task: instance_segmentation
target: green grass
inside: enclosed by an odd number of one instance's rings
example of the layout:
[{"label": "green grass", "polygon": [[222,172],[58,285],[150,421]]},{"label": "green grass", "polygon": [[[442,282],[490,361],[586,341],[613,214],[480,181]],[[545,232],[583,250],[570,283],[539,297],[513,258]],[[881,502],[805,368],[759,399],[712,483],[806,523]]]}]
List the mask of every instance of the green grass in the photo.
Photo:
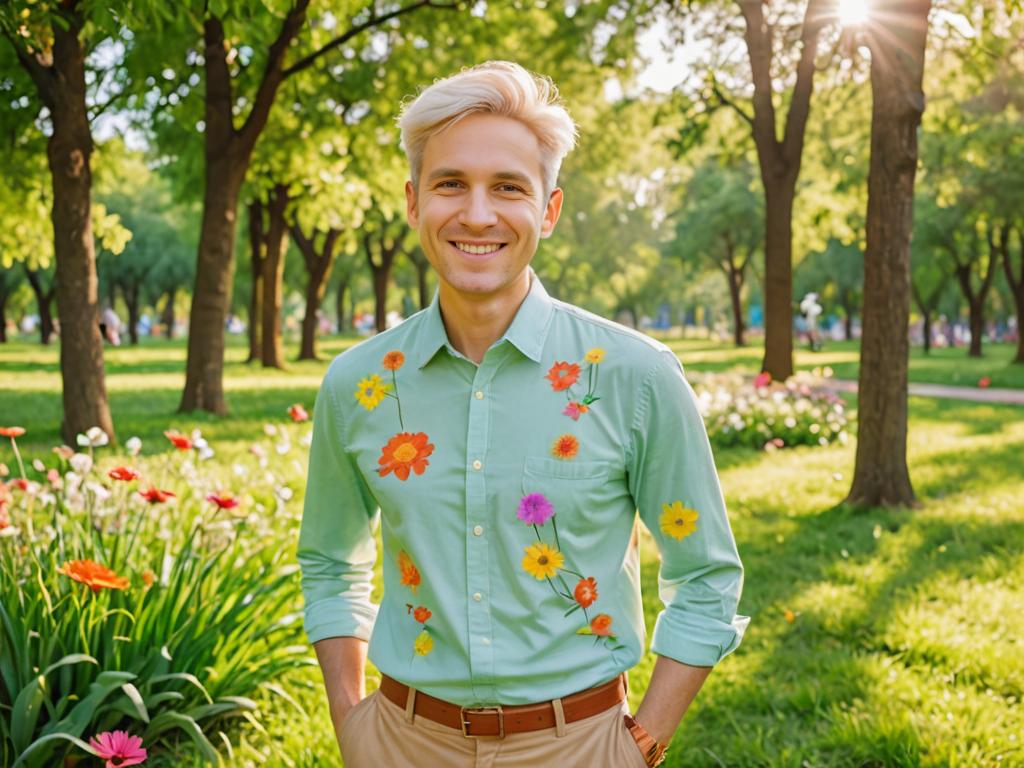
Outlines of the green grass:
[{"label": "green grass", "polygon": [[[1000,387],[1024,389],[1024,364],[1013,364],[1017,346],[1008,344],[990,344],[984,346],[982,358],[969,358],[965,348],[934,349],[926,356],[920,347],[912,347],[909,363],[909,381],[919,383],[930,383],[974,387],[982,377],[990,376],[992,387]],[[755,344],[740,349],[707,339],[680,339],[664,338],[665,342],[674,350],[688,369],[722,372],[733,371],[752,373],[759,370],[763,355],[763,345]],[[798,347],[795,352],[795,366],[797,370],[809,370],[830,365],[836,378],[857,380],[859,368],[859,342],[827,342],[822,351],[814,352]]]},{"label": "green grass", "polygon": [[[842,504],[852,476],[855,445],[785,450],[769,454],[746,450],[722,451],[717,457],[732,524],[747,574],[740,611],[753,619],[741,649],[717,666],[675,736],[667,764],[672,768],[699,766],[1024,766],[1024,666],[1021,662],[1024,639],[1024,409],[911,397],[909,447],[912,480],[922,504],[914,510],[852,509]],[[288,372],[267,372],[244,364],[245,349],[238,341],[229,348],[226,382],[232,415],[224,419],[174,414],[183,378],[184,345],[156,341],[138,349],[108,351],[110,398],[121,438],[138,433],[149,451],[164,450],[162,429],[202,427],[227,475],[232,451],[244,449],[267,421],[279,421],[291,402],[311,405],[326,363],[293,364]],[[31,431],[22,442],[29,455],[45,456],[56,439],[60,405],[56,350],[18,344],[0,347],[0,423],[20,423]],[[272,744],[248,730],[229,765],[339,766],[318,672],[313,668],[297,686],[308,719],[287,708],[265,722]],[[688,341],[672,343],[689,369],[754,371],[761,353]],[[959,350],[912,364],[913,375],[973,376],[981,370]],[[839,377],[855,376],[855,349],[838,343],[817,354],[799,353],[799,366],[832,365]],[[642,574],[648,632],[657,613],[657,553],[649,536],[642,541]],[[988,347],[993,386],[1022,386],[1024,379],[1001,349]],[[655,661],[649,653],[631,673],[632,706],[637,706]],[[352,341],[340,340],[324,344],[324,357]],[[294,541],[294,531],[281,531],[282,540]]]}]

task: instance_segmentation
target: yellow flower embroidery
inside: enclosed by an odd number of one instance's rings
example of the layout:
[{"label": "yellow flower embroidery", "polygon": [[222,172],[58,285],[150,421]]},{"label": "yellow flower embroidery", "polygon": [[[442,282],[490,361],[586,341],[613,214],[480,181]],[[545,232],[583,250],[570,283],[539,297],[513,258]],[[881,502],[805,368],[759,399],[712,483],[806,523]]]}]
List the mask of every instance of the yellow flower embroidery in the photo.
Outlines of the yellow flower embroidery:
[{"label": "yellow flower embroidery", "polygon": [[603,361],[605,354],[605,350],[601,348],[593,348],[585,354],[585,361],[594,365],[599,364]]},{"label": "yellow flower embroidery", "polygon": [[522,563],[523,569],[529,574],[539,580],[555,577],[559,568],[564,565],[564,557],[562,553],[543,542],[539,542],[524,548],[525,554]]},{"label": "yellow flower embroidery", "polygon": [[663,511],[659,521],[662,532],[677,540],[681,540],[696,531],[699,513],[695,510],[684,507],[682,501],[676,501],[669,504],[663,504]]},{"label": "yellow flower embroidery", "polygon": [[425,629],[420,632],[420,633],[415,640],[414,645],[414,650],[417,655],[421,656],[425,656],[433,650],[433,639],[429,632]]},{"label": "yellow flower embroidery", "polygon": [[357,382],[357,389],[354,394],[358,402],[370,412],[379,405],[387,395],[390,385],[383,382],[381,376],[373,374]]}]

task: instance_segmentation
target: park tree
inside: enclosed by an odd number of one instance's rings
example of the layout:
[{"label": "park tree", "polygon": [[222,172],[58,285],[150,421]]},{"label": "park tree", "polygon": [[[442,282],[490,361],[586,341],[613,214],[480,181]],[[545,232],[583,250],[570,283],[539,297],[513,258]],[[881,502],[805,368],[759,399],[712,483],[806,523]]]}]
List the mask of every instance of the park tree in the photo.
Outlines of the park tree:
[{"label": "park tree", "polygon": [[722,273],[726,281],[732,310],[733,337],[736,347],[744,345],[743,293],[748,269],[762,242],[763,197],[754,189],[756,170],[743,157],[711,156],[700,165],[686,185],[681,206],[674,215],[675,239],[666,245],[666,253],[688,261],[701,261]]},{"label": "park tree", "polygon": [[910,298],[910,249],[915,177],[918,161],[917,134],[924,108],[923,80],[930,0],[889,0],[875,4],[864,31],[871,58],[872,114],[864,279],[864,304],[858,391],[858,435],[854,475],[847,499],[850,503],[889,506],[914,504],[915,498],[906,461],[907,415],[908,326]]},{"label": "park tree", "polygon": [[946,215],[947,211],[937,205],[933,195],[919,191],[914,208],[914,235],[911,246],[911,291],[913,300],[922,316],[924,354],[930,353],[931,347],[933,322],[943,299],[949,288],[952,275],[951,264],[945,251],[945,241],[949,234],[948,229],[951,222],[956,227],[957,219]]},{"label": "park tree", "polygon": [[[62,433],[66,441],[96,425],[113,437],[114,431],[105,386],[102,340],[100,334],[92,201],[92,122],[123,90],[104,77],[87,78],[87,71],[93,70],[90,53],[120,33],[122,23],[115,7],[86,0],[68,0],[59,4],[11,2],[0,5],[0,32],[7,41],[0,56],[0,69],[18,98],[8,103],[30,108],[47,126],[46,152],[52,185],[51,208],[56,295],[61,332],[60,352],[63,406]],[[20,67],[30,86],[14,72]]]}]

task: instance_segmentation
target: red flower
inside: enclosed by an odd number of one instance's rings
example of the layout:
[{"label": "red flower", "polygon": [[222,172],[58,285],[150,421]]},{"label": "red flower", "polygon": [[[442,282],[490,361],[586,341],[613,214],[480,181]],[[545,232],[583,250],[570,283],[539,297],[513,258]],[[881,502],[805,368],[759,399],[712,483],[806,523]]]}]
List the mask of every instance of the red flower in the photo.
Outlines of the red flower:
[{"label": "red flower", "polygon": [[575,384],[579,377],[580,373],[580,367],[577,363],[556,362],[551,368],[545,378],[551,381],[551,386],[554,391],[563,391]]},{"label": "red flower", "polygon": [[223,495],[223,496],[211,493],[205,499],[216,505],[220,509],[232,509],[238,507],[240,502],[237,498],[230,495]]},{"label": "red flower", "polygon": [[384,357],[382,363],[383,367],[388,370],[395,371],[402,367],[405,361],[405,355],[400,351],[394,350],[387,353]]},{"label": "red flower", "polygon": [[414,609],[413,614],[416,621],[422,623],[426,623],[432,615],[432,612],[424,606],[419,606]]},{"label": "red flower", "polygon": [[393,471],[401,481],[407,480],[411,470],[417,475],[422,475],[429,463],[428,458],[433,452],[435,446],[429,443],[429,437],[423,432],[416,433],[403,432],[395,435],[382,449],[382,454],[378,461],[380,467],[377,471],[382,478]]},{"label": "red flower", "polygon": [[113,469],[108,472],[108,476],[114,480],[125,481],[130,481],[138,479],[141,476],[139,472],[132,468],[121,466]]},{"label": "red flower", "polygon": [[754,387],[759,388],[764,387],[771,383],[772,379],[770,372],[765,371],[757,375],[754,380]]},{"label": "red flower", "polygon": [[981,388],[988,388],[991,384],[991,378],[988,376],[983,376],[978,382],[977,386]]},{"label": "red flower", "polygon": [[293,404],[288,410],[289,415],[294,422],[299,423],[304,422],[309,420],[309,414],[301,404]]},{"label": "red flower", "polygon": [[25,434],[26,430],[22,427],[18,426],[12,426],[8,427],[0,427],[0,436],[14,439]]},{"label": "red flower", "polygon": [[402,549],[398,555],[398,565],[401,575],[401,584],[410,587],[414,595],[421,582],[421,576],[419,571],[408,554]]},{"label": "red flower", "polygon": [[591,622],[591,629],[594,635],[603,636],[611,636],[611,631],[612,617],[606,614],[598,614]]},{"label": "red flower", "polygon": [[185,451],[189,450],[193,447],[192,442],[189,438],[175,430],[168,430],[164,432],[164,434],[178,450]]},{"label": "red flower", "polygon": [[139,491],[139,495],[146,499],[149,503],[153,504],[166,502],[170,498],[175,497],[175,494],[169,491],[160,490],[151,486],[147,491]]},{"label": "red flower", "polygon": [[587,577],[579,581],[574,590],[574,597],[581,607],[586,608],[593,604],[597,600],[598,596],[596,580],[592,577]]},{"label": "red flower", "polygon": [[30,487],[29,481],[24,478],[16,478],[8,481],[8,486],[17,488],[22,491],[28,491]]}]

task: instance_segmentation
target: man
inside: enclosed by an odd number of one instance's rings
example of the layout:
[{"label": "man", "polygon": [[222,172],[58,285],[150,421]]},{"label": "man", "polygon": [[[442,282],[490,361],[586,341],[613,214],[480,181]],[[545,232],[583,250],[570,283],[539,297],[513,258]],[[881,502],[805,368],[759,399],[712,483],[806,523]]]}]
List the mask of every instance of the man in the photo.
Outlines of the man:
[{"label": "man", "polygon": [[[654,766],[712,666],[738,646],[749,619],[735,614],[743,577],[702,421],[677,359],[664,345],[549,297],[529,266],[540,239],[551,236],[564,200],[556,184],[558,168],[575,141],[575,127],[550,82],[508,62],[490,62],[431,85],[404,109],[399,123],[412,174],[406,188],[408,218],[440,280],[433,304],[397,327],[352,348],[333,361],[317,398],[306,501],[298,552],[306,604],[306,628],[323,670],[332,719],[346,766]],[[633,719],[625,702],[625,672],[640,660],[645,642],[635,525],[638,510],[661,550],[660,595],[665,605],[653,633],[652,649],[658,656],[646,695]],[[384,594],[378,611],[370,601],[377,521],[382,525]],[[363,679],[368,640],[370,658],[383,675],[380,689],[366,698]]]}]

